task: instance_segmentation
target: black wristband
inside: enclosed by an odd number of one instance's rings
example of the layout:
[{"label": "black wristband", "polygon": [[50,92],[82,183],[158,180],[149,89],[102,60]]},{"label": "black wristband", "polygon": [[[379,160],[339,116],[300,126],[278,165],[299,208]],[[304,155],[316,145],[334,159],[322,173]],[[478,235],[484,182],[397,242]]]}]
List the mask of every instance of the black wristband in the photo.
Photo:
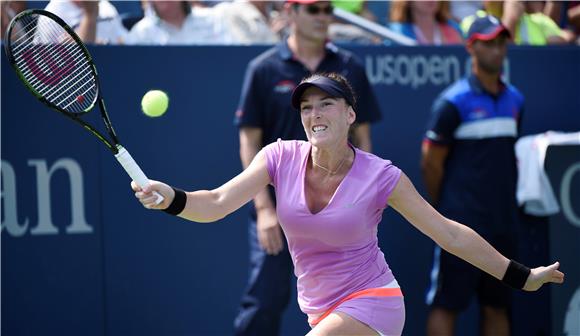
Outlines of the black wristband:
[{"label": "black wristband", "polygon": [[183,190],[172,187],[174,191],[175,195],[170,205],[165,209],[163,209],[163,211],[169,214],[174,215],[178,215],[182,212],[185,207],[187,200],[187,196],[185,192]]},{"label": "black wristband", "polygon": [[503,283],[517,289],[523,289],[524,286],[531,271],[529,268],[511,259],[508,267],[502,279]]}]

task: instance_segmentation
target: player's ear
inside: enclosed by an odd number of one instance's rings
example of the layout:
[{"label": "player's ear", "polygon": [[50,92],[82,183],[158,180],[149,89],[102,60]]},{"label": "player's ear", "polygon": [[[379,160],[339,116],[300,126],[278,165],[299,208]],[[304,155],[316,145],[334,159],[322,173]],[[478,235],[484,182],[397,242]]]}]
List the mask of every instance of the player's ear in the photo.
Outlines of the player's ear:
[{"label": "player's ear", "polygon": [[347,116],[348,124],[351,125],[356,121],[356,113],[353,108],[353,107],[349,105],[347,112],[348,115]]}]

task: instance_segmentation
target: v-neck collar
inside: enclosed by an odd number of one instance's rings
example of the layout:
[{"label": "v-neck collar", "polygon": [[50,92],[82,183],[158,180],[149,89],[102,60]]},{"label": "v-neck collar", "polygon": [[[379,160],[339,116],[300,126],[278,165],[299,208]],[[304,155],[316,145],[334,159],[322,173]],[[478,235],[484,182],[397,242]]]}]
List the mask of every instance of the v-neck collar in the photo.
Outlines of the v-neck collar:
[{"label": "v-neck collar", "polygon": [[323,212],[327,209],[332,205],[334,200],[345,182],[349,177],[354,169],[357,162],[357,151],[355,147],[348,143],[348,145],[354,153],[354,157],[353,162],[349,170],[337,187],[334,191],[332,196],[328,203],[320,210],[314,214],[308,205],[306,197],[306,172],[308,160],[310,156],[312,149],[312,145],[308,142],[308,149],[307,153],[303,159],[301,173],[302,175],[300,179],[301,181],[301,200],[303,203],[305,208],[309,215],[317,215]]}]

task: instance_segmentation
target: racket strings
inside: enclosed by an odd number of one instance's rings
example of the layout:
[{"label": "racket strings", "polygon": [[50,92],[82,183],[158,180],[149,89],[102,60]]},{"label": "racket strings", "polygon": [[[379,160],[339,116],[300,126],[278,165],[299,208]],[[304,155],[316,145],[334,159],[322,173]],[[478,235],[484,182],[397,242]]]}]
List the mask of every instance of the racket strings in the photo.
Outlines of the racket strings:
[{"label": "racket strings", "polygon": [[[66,52],[70,54],[72,49],[74,49],[75,45],[70,43],[75,41],[66,33],[59,36],[52,36],[53,40],[57,41],[61,41],[61,44],[56,44],[43,45],[43,52],[45,51],[51,53],[53,53],[58,50]],[[78,60],[79,58],[84,56],[81,50],[77,48],[77,50],[72,51],[75,60]],[[56,64],[59,68],[59,73],[68,68],[63,67],[61,68],[60,66],[64,65],[65,60],[64,58],[60,60],[57,60]],[[15,47],[14,54],[17,58],[21,51],[30,52],[30,49],[24,49],[18,50],[17,51]],[[47,63],[44,62],[39,65],[40,70],[46,71],[48,67]],[[19,63],[17,64],[21,65],[25,61],[22,57]],[[22,43],[21,45],[25,46],[29,46],[29,43]],[[27,40],[29,40],[35,37],[35,34],[31,34],[33,35]],[[38,26],[43,26],[40,22]],[[38,55],[30,55],[35,57]],[[25,72],[29,73],[30,71]]]},{"label": "racket strings", "polygon": [[[91,80],[92,76],[92,72],[90,68],[86,67],[80,71],[76,71],[72,76],[66,76],[65,80],[60,79],[70,72],[70,66],[65,66],[66,60],[62,60],[53,64],[58,70],[52,73],[52,80],[48,81],[45,77],[37,78],[41,76],[36,74],[40,71],[47,71],[47,66],[46,64],[38,70],[34,71],[27,71],[23,72],[24,76],[37,91],[41,95],[56,105],[65,109],[70,108],[74,104],[78,105],[72,112],[82,112],[86,107],[81,104],[77,104],[76,100],[69,98],[87,97],[88,102],[91,102],[92,97],[88,97],[87,94],[96,89],[96,82]],[[78,51],[72,60],[77,62],[82,60],[84,55]],[[69,90],[61,90],[62,87],[77,87],[67,95],[65,95]],[[59,86],[54,85],[57,80],[62,80]],[[44,51],[40,51],[41,57]],[[72,96],[80,92],[80,95]]]},{"label": "racket strings", "polygon": [[21,23],[16,26],[18,30],[13,30],[11,38],[12,43],[16,43],[20,41],[20,40],[24,38],[28,39],[34,36],[26,33],[27,32],[35,28],[36,21],[32,20],[20,20],[23,21],[24,25]]},{"label": "racket strings", "polygon": [[[40,20],[38,29],[50,33],[50,39],[54,41],[59,41],[59,44],[49,45],[51,53],[67,53],[73,60],[63,58],[55,63],[58,70],[53,73],[53,78],[59,79],[63,74],[70,70],[70,61],[77,63],[83,60],[84,54],[73,38],[63,29],[57,24],[56,29],[47,29],[46,24],[51,24],[56,25],[52,21],[44,20]],[[39,93],[44,96],[48,100],[53,101],[56,105],[65,109],[74,108],[73,104],[82,105],[74,98],[83,97],[96,86],[95,82],[86,80],[92,73],[91,68],[87,67],[83,71],[79,71],[73,76],[62,82],[60,86],[72,86],[78,88],[59,101],[56,100],[60,98],[67,92],[65,91],[60,92],[49,85],[44,86],[49,90],[44,90],[40,89]],[[81,112],[85,107],[80,105]],[[81,91],[86,85],[90,86]],[[55,33],[60,29],[60,34]],[[49,67],[45,63],[44,68]],[[48,95],[52,91],[54,95]],[[76,79],[76,82],[70,83]],[[40,82],[37,78],[36,82]],[[78,105],[76,110],[79,110]],[[32,82],[33,85],[37,83]]]},{"label": "racket strings", "polygon": [[[43,85],[42,80],[38,77],[36,75],[32,69],[28,68],[29,69],[22,72],[23,76],[28,80],[31,85],[40,87],[38,91],[42,96],[47,96],[50,91],[54,91],[57,87],[49,85]],[[65,59],[59,60],[52,65],[59,69],[55,72],[53,72],[53,79],[50,83],[52,84],[55,79],[59,78],[68,71],[70,71],[70,67],[65,66]],[[43,62],[43,64],[36,71],[37,73],[41,72],[50,71],[50,70],[47,64]],[[84,56],[81,52],[77,52],[72,61],[77,61],[81,60]],[[35,62],[39,56],[38,53],[30,55],[30,57],[33,57]],[[27,61],[22,60],[17,61],[17,65],[22,67],[22,64]],[[39,53],[51,52],[49,51],[42,51]],[[67,85],[67,82],[63,82],[62,85]],[[69,81],[74,79],[74,77],[68,79]],[[80,73],[75,75],[76,78]],[[49,99],[51,98],[47,97]]]},{"label": "racket strings", "polygon": [[[28,38],[19,45],[20,49],[17,47],[13,49],[13,55],[19,59],[17,63],[18,65],[22,65],[26,59],[25,60],[24,55],[29,55],[36,58],[39,54],[30,54],[30,48],[25,48],[31,46],[31,39],[38,38],[37,34],[32,33]],[[53,44],[46,44],[42,45],[42,49],[38,49],[43,52],[54,52],[55,49],[60,46],[56,44],[56,48],[54,42]],[[69,43],[65,43],[64,39],[69,36],[61,37],[63,36],[56,37],[53,33],[52,40],[57,41],[61,41],[61,45],[67,45],[68,49],[65,50],[70,51]],[[39,66],[40,70],[47,70],[49,67],[47,63],[40,63]],[[42,20],[39,20],[38,24],[39,28],[45,25],[41,24]],[[24,74],[29,74],[31,69],[28,71],[24,72]],[[20,53],[24,57],[21,57]],[[61,64],[56,63],[60,66]]]},{"label": "racket strings", "polygon": [[[70,43],[63,42],[63,44],[57,45],[54,44],[34,45],[36,49],[43,54],[48,53],[60,52],[75,53],[74,57],[82,56],[82,53],[78,53],[78,50],[73,50],[75,46],[71,46]],[[31,48],[23,48],[13,54],[19,59],[18,65],[22,65],[27,59],[25,58],[27,54],[32,57],[38,57],[40,54],[31,54]],[[48,64],[43,62],[39,66],[40,70],[47,71],[45,70],[50,70]],[[58,59],[55,63],[60,66],[64,64],[65,59]],[[30,46],[30,43],[28,43],[24,46]]]},{"label": "racket strings", "polygon": [[88,111],[94,105],[98,91],[95,74],[87,55],[81,45],[58,23],[48,16],[36,14],[22,16],[18,25],[14,25],[11,35],[10,49],[16,65],[22,77],[35,92],[52,104],[70,113],[80,113]]}]

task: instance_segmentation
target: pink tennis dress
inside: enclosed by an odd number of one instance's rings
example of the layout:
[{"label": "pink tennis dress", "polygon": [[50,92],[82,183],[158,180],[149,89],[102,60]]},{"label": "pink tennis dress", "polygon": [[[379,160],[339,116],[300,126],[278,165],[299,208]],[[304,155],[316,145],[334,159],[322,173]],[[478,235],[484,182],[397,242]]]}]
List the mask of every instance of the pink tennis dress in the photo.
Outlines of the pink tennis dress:
[{"label": "pink tennis dress", "polygon": [[390,162],[355,148],[355,158],[351,168],[335,192],[327,206],[317,213],[312,214],[306,203],[304,188],[306,167],[311,149],[310,143],[302,141],[278,141],[264,148],[267,161],[267,168],[276,192],[278,217],[287,239],[297,278],[298,303],[302,311],[309,315],[309,322],[328,311],[333,305],[338,304],[335,310],[343,312],[368,325],[383,335],[401,334],[404,321],[404,304],[402,296],[378,297],[369,296],[355,298],[340,303],[341,299],[358,292],[376,288],[398,286],[392,273],[378,245],[377,230],[389,196],[399,180],[401,171]]}]

